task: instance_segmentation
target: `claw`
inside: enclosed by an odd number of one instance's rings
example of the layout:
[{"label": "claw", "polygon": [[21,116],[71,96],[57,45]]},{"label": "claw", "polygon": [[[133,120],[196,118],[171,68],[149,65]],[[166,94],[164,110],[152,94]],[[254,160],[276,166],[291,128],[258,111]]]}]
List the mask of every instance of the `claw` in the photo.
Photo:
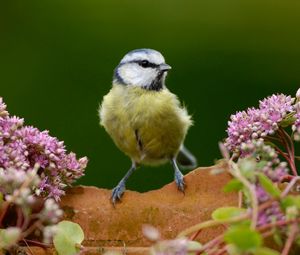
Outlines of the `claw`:
[{"label": "claw", "polygon": [[184,178],[181,172],[179,171],[175,171],[175,182],[179,190],[183,192],[184,194],[185,185]]},{"label": "claw", "polygon": [[118,184],[112,191],[111,200],[113,204],[114,206],[116,202],[121,200],[121,198],[125,190],[125,185],[126,181],[132,173],[136,168],[136,164],[133,160],[131,168],[129,169],[125,175]]},{"label": "claw", "polygon": [[114,206],[116,202],[121,200],[121,198],[125,190],[125,183],[121,181],[112,191],[112,194],[111,199]]}]

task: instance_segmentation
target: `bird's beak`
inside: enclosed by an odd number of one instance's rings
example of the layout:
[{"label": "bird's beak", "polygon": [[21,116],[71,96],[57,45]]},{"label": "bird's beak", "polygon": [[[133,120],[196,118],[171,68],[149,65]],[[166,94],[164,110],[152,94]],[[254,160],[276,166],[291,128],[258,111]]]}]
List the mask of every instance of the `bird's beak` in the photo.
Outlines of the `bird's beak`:
[{"label": "bird's beak", "polygon": [[167,71],[171,69],[171,68],[172,67],[167,64],[160,64],[159,66],[159,70],[163,72]]}]

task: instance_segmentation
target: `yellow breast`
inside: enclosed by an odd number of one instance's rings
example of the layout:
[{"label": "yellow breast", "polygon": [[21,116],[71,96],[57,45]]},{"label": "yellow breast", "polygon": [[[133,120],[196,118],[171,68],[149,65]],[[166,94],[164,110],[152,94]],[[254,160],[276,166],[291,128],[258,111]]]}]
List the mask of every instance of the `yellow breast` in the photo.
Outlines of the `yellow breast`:
[{"label": "yellow breast", "polygon": [[181,107],[180,103],[175,95],[171,93],[167,88],[160,91],[151,91],[132,86],[126,86],[115,84],[110,91],[104,98],[99,111],[101,123],[119,148],[121,150],[133,160],[138,163],[149,164],[158,164],[175,157],[183,141],[189,127],[193,123],[185,108]]}]

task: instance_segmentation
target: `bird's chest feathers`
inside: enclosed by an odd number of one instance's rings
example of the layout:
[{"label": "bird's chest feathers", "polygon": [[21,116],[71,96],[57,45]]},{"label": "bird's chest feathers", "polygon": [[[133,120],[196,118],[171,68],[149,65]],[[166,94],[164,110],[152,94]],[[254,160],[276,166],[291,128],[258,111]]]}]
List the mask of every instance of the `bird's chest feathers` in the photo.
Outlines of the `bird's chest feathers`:
[{"label": "bird's chest feathers", "polygon": [[142,89],[129,89],[125,94],[123,98],[123,105],[126,110],[129,119],[134,128],[139,128],[147,126],[153,126],[155,125],[164,126],[170,119],[174,118],[174,114],[176,114],[178,106],[176,103],[176,99],[173,94],[166,90],[158,91],[149,91]]},{"label": "bird's chest feathers", "polygon": [[170,92],[166,89],[159,91],[148,91],[144,89],[135,87],[131,88],[120,86],[113,88],[109,96],[104,101],[103,114],[103,124],[111,135],[119,148],[132,158],[139,162],[143,157],[145,162],[151,163],[153,158],[154,161],[169,158],[176,154],[183,140],[187,130],[191,123],[190,118],[187,114],[185,109],[181,108],[180,104],[175,95]]}]

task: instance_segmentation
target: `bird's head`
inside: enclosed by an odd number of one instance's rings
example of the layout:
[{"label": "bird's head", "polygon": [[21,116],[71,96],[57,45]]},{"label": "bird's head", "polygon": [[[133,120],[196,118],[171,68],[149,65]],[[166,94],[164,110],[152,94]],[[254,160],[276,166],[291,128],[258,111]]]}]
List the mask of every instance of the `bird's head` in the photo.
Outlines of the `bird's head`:
[{"label": "bird's head", "polygon": [[171,67],[165,63],[165,60],[161,53],[155,50],[149,49],[138,49],[128,52],[123,58],[119,64],[116,68],[114,74],[114,83],[131,86],[138,86],[150,90],[154,90],[159,91],[166,85],[164,84],[167,71],[171,69]]}]

